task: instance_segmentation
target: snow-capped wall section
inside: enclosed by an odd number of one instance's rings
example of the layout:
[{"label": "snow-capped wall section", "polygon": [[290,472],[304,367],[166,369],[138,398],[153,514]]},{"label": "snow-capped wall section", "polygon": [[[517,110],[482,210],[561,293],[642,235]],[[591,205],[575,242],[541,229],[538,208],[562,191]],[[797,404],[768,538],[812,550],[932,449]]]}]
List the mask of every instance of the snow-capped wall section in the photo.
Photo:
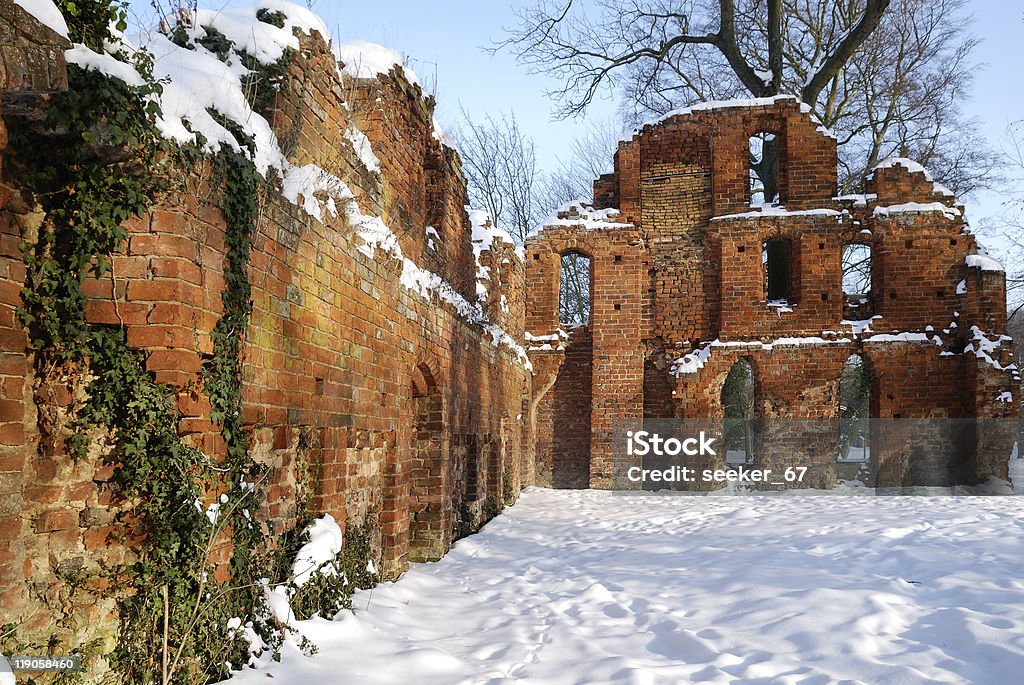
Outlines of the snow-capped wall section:
[{"label": "snow-capped wall section", "polygon": [[965,262],[968,267],[979,269],[983,271],[994,272],[1004,272],[1004,266],[996,260],[988,256],[981,254],[972,254],[965,257]]},{"label": "snow-capped wall section", "polygon": [[[366,242],[404,261],[401,282],[424,298],[436,292],[469,322],[492,328],[479,307],[462,288],[449,284],[446,276],[416,265],[424,251],[422,245],[404,245],[412,260],[403,253],[401,241],[383,219],[365,215],[349,185],[335,173],[317,164],[294,165],[282,150],[278,136],[266,118],[251,108],[243,81],[248,71],[242,60],[245,54],[265,65],[273,64],[299,48],[299,35],[329,37],[324,23],[305,7],[278,0],[265,0],[251,7],[216,10],[198,9],[184,29],[191,42],[184,48],[157,32],[147,34],[138,49],[125,41],[110,49],[116,54],[98,54],[79,44],[65,53],[69,63],[101,72],[137,87],[144,81],[129,61],[133,50],[144,49],[153,56],[153,76],[161,82],[159,128],[166,137],[180,143],[198,144],[212,152],[223,146],[243,150],[234,134],[217,119],[226,118],[254,141],[253,160],[261,174],[282,178],[282,195],[321,222],[337,216],[340,204],[347,218],[354,226],[373,226],[372,230],[361,229]],[[419,92],[418,79],[393,50],[360,40],[334,47],[341,76],[374,81],[395,71]],[[343,131],[365,170],[380,174],[383,167],[371,141],[353,119]],[[223,61],[200,43],[215,30],[233,43],[229,53]],[[261,10],[280,14],[282,28],[260,18]],[[515,336],[501,331],[491,331],[496,345],[515,340]],[[390,131],[369,123],[383,148],[395,147],[380,137]],[[415,190],[399,187],[399,191],[384,194],[401,199],[411,198]],[[402,186],[406,174],[393,168],[384,183],[395,180]],[[513,342],[511,350],[525,362],[523,349]],[[448,244],[455,246],[466,239],[459,234]],[[429,134],[434,137],[431,102]],[[461,210],[456,222],[466,221]],[[401,235],[409,234],[404,226]]]},{"label": "snow-capped wall section", "polygon": [[[281,59],[286,49],[299,50],[299,42],[296,31],[306,34],[318,33],[322,39],[329,40],[331,35],[323,21],[310,10],[297,4],[280,0],[259,0],[256,4],[246,7],[225,7],[217,9],[198,9],[194,15],[194,25],[199,28],[194,34],[204,34],[213,29],[224,35],[234,46],[236,51],[244,52],[256,58],[261,64],[268,65]],[[260,20],[258,15],[262,12],[281,13],[282,26]]]},{"label": "snow-capped wall section", "polygon": [[55,32],[60,37],[68,39],[68,26],[62,14],[51,0],[13,0],[14,4],[23,8],[43,25]]},{"label": "snow-capped wall section", "polygon": [[922,164],[910,159],[899,157],[891,157],[882,161],[872,168],[866,179],[867,192],[877,194],[878,204],[883,207],[889,206],[889,214],[901,211],[891,206],[907,208],[902,211],[942,211],[950,218],[956,218],[963,213],[962,207],[954,205],[954,193],[944,185],[936,181]]},{"label": "snow-capped wall section", "polygon": [[583,200],[577,200],[563,205],[557,209],[554,215],[548,219],[541,225],[534,228],[531,232],[531,236],[536,235],[546,227],[579,227],[589,230],[631,228],[633,224],[621,220],[621,212],[615,208],[595,208],[593,203]]},{"label": "snow-capped wall section", "polygon": [[401,55],[396,50],[363,40],[354,40],[335,46],[334,51],[346,74],[356,79],[374,79],[387,74],[396,69],[401,70],[405,78],[412,84],[420,84],[417,76],[405,63]]}]

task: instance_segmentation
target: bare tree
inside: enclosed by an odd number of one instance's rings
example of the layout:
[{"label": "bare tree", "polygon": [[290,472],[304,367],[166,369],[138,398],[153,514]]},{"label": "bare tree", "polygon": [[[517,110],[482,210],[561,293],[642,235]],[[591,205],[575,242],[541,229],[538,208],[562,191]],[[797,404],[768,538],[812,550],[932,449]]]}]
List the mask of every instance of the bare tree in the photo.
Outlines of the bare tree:
[{"label": "bare tree", "polygon": [[[995,216],[987,217],[982,227],[982,233],[999,243],[1006,274],[1007,303],[1012,319],[1020,320],[1020,314],[1024,306],[1024,119],[1012,123],[1007,127],[1004,150],[1008,162],[1009,170],[1006,188],[1002,191],[1001,211]],[[1019,349],[1024,350],[1023,344]]]},{"label": "bare tree", "polygon": [[561,257],[561,265],[559,308],[559,323],[566,328],[571,328],[588,325],[591,311],[591,260],[584,255],[576,252],[568,252]]},{"label": "bare tree", "polygon": [[[532,71],[558,76],[562,85],[551,93],[561,102],[560,116],[580,115],[602,88],[619,91],[624,116],[634,122],[700,101],[791,93],[810,105],[823,124],[837,133],[841,155],[840,181],[845,191],[858,188],[868,168],[888,156],[904,153],[921,161],[956,192],[965,193],[990,182],[998,168],[998,156],[992,153],[959,109],[971,86],[971,53],[978,40],[970,33],[964,0],[629,0],[595,0],[599,17],[587,17],[579,0],[545,0],[519,13],[520,23],[498,47],[512,50]],[[763,158],[772,159],[770,146]]]},{"label": "bare tree", "polygon": [[496,226],[508,232],[518,244],[523,244],[527,236],[541,218],[542,208],[536,203],[539,186],[534,144],[520,129],[513,114],[502,114],[498,119],[489,115],[480,120],[474,120],[463,110],[460,125],[452,134],[461,155],[471,205],[487,211]]},{"label": "bare tree", "polygon": [[560,160],[557,168],[543,175],[539,184],[537,202],[544,216],[549,216],[559,207],[571,202],[592,199],[594,180],[603,174],[613,172],[613,160],[619,141],[629,137],[629,129],[620,118],[609,118],[589,121],[579,136],[572,141],[568,158]]},{"label": "bare tree", "polygon": [[[768,69],[759,70],[752,54],[745,54],[742,34],[738,32],[736,0],[717,0],[717,17],[710,15],[698,0],[597,0],[596,5],[603,11],[599,21],[584,20],[573,11],[579,0],[542,0],[535,7],[518,12],[521,24],[502,45],[513,48],[519,59],[535,70],[562,75],[566,85],[554,93],[566,102],[561,111],[562,115],[582,114],[600,88],[629,66],[647,62],[669,66],[680,53],[692,53],[693,45],[717,52],[742,86],[755,97],[769,97],[782,92],[785,47],[783,0],[757,1],[758,8],[764,13],[766,29],[762,49]],[[800,92],[802,101],[812,103],[874,30],[891,0],[865,0],[865,6],[852,28],[825,47],[811,67]]]}]

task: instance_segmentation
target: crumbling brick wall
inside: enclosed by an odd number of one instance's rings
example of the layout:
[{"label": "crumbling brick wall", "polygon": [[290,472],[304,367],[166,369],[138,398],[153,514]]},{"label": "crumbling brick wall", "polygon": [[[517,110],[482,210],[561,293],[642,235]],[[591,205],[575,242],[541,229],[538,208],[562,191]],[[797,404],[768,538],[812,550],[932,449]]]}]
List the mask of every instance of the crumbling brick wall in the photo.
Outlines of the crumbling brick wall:
[{"label": "crumbling brick wall", "polygon": [[[730,367],[742,357],[755,369],[756,417],[813,420],[801,432],[778,423],[777,440],[763,443],[757,465],[771,467],[786,461],[811,467],[810,486],[831,487],[837,478],[838,433],[827,423],[839,416],[839,381],[845,360],[858,353],[871,367],[871,417],[966,419],[982,438],[964,463],[945,463],[935,450],[918,449],[912,459],[876,453],[875,485],[974,483],[993,475],[1004,479],[1011,441],[996,421],[1016,416],[1018,399],[1005,327],[1005,275],[977,255],[979,248],[953,195],[908,159],[881,164],[867,180],[864,195],[836,197],[836,143],[803,106],[790,96],[739,103],[700,105],[645,127],[618,148],[613,172],[594,181],[595,209],[618,208],[617,225],[581,220],[572,237],[601,263],[631,231],[638,241],[624,252],[635,255],[595,283],[589,334],[594,341],[591,385],[593,420],[588,473],[576,473],[571,482],[609,487],[609,463],[600,453],[611,442],[601,429],[605,406],[621,406],[635,387],[638,394],[622,418],[711,418],[723,416],[721,392]],[[526,265],[529,297],[526,330],[536,340],[550,335],[558,325],[558,256],[571,247],[565,237],[567,220],[559,220],[529,240]],[[778,151],[779,204],[765,208],[751,203],[749,137],[762,132],[774,134]],[[853,244],[871,246],[871,292],[864,298],[847,297],[842,288],[844,247]],[[783,241],[788,251],[785,302],[770,302],[766,282],[768,241]],[[553,450],[553,438],[565,425],[538,425],[538,464],[553,472],[566,464],[584,464],[584,450],[566,457]],[[588,382],[563,353],[553,389]],[[627,328],[599,315],[613,305],[640,313]],[[598,340],[615,338],[614,357],[600,352]],[[553,403],[558,392],[549,389],[540,406]],[[941,436],[933,435],[921,444],[940,444]],[[551,357],[551,351],[536,349],[531,355]],[[892,446],[891,455],[910,453]]]},{"label": "crumbling brick wall", "polygon": [[[516,351],[455,306],[402,285],[403,262],[379,250],[372,255],[343,212],[318,220],[271,190],[265,198],[251,255],[252,315],[244,337],[243,408],[245,422],[254,429],[252,455],[269,469],[263,488],[266,506],[258,515],[272,539],[294,526],[304,503],[309,514],[331,513],[343,528],[369,523],[381,575],[394,578],[413,560],[437,559],[461,535],[484,522],[534,479],[531,371]],[[434,134],[433,102],[397,68],[377,79],[341,79],[329,47],[316,35],[304,38],[289,67],[288,83],[264,112],[295,164],[316,164],[348,183],[363,213],[382,216],[398,236],[405,257],[440,277],[451,291],[475,302],[478,283],[489,292],[484,312],[516,342],[522,339],[525,311],[523,262],[515,247],[497,241],[478,257],[487,270],[478,275],[459,157]],[[0,405],[0,610],[3,620],[28,617],[25,632],[54,630],[52,606],[68,592],[68,578],[83,569],[101,584],[110,582],[108,571],[131,554],[131,539],[123,543],[116,492],[108,486],[112,471],[98,456],[74,463],[67,454],[68,418],[85,397],[83,369],[61,369],[50,377],[37,377],[15,309],[26,278],[18,241],[40,218],[23,202],[21,190],[8,182],[0,187]],[[143,352],[155,380],[175,388],[181,439],[217,459],[227,448],[201,387],[200,366],[213,350],[211,335],[222,312],[226,229],[221,187],[203,165],[189,173],[142,218],[127,223],[129,238],[104,277],[85,280],[89,322],[125,328],[129,346]],[[93,601],[70,603],[62,637],[75,646],[100,634],[110,649],[116,624],[116,595],[97,585]],[[382,164],[379,173],[366,167],[344,134],[352,124],[363,126]],[[59,85],[63,59],[53,58],[46,86]],[[38,42],[38,24],[23,16],[27,38]],[[49,51],[61,56],[62,42],[50,36]],[[440,235],[439,245],[429,246],[428,225]],[[227,560],[230,549],[222,545],[213,560]]]}]

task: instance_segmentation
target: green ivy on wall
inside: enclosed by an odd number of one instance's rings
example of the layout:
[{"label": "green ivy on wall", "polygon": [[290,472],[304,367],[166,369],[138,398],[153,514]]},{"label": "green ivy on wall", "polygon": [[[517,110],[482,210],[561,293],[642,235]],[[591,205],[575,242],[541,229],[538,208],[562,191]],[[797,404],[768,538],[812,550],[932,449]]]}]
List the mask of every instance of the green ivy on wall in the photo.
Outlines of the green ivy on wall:
[{"label": "green ivy on wall", "polygon": [[[249,624],[273,651],[281,645],[282,631],[270,616],[264,598],[266,579],[287,578],[287,558],[302,541],[303,525],[286,536],[291,541],[272,553],[254,515],[261,508],[263,468],[251,458],[251,432],[242,415],[242,354],[253,303],[248,267],[268,183],[252,163],[253,141],[229,121],[221,120],[240,144],[209,155],[195,146],[170,146],[156,131],[158,82],[153,80],[150,58],[141,51],[131,58],[148,84],[137,88],[96,72],[68,66],[69,90],[52,95],[42,123],[16,122],[9,126],[10,150],[6,168],[32,196],[45,217],[38,230],[23,234],[22,250],[27,273],[19,315],[29,334],[40,379],[55,365],[76,370],[86,382],[85,399],[76,409],[69,447],[73,459],[104,458],[115,466],[112,482],[125,505],[125,541],[135,554],[117,573],[122,587],[118,647],[107,657],[124,681],[144,685],[166,682],[200,684],[223,679],[250,659],[248,642],[228,625]],[[126,220],[144,216],[157,200],[176,189],[173,180],[209,167],[226,224],[222,315],[211,334],[214,351],[205,358],[195,388],[210,398],[211,418],[223,437],[226,453],[213,458],[179,438],[178,387],[158,383],[146,367],[145,354],[128,346],[124,327],[88,323],[85,314],[84,280],[109,277],[113,255],[126,247]],[[339,564],[351,582],[343,585],[321,578],[294,597],[304,615],[344,608],[353,589],[373,584],[368,572],[370,527],[352,528]],[[64,1],[58,4],[69,20],[72,39],[101,51],[110,24],[124,23],[124,7],[118,3]],[[255,69],[249,96],[255,107],[267,103],[283,82],[291,52],[276,64]],[[230,542],[229,580],[217,581],[209,559],[217,547]],[[92,444],[98,432],[108,435],[106,447]],[[210,497],[219,497],[216,512],[203,506]],[[312,520],[304,507],[297,515],[302,525]],[[282,22],[278,13],[265,13],[264,22]],[[208,49],[218,48],[216,34],[210,34]]]}]

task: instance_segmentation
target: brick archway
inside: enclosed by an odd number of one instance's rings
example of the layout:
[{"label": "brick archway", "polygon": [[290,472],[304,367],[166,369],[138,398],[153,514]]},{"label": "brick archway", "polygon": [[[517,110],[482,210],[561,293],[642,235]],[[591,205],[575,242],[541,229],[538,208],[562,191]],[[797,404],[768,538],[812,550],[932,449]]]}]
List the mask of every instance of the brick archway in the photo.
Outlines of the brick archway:
[{"label": "brick archway", "polygon": [[447,550],[448,536],[452,521],[452,509],[448,483],[449,428],[435,363],[421,362],[413,368],[410,381],[410,418],[411,432],[407,457],[407,470],[409,481],[409,561],[419,562],[439,559]]}]

